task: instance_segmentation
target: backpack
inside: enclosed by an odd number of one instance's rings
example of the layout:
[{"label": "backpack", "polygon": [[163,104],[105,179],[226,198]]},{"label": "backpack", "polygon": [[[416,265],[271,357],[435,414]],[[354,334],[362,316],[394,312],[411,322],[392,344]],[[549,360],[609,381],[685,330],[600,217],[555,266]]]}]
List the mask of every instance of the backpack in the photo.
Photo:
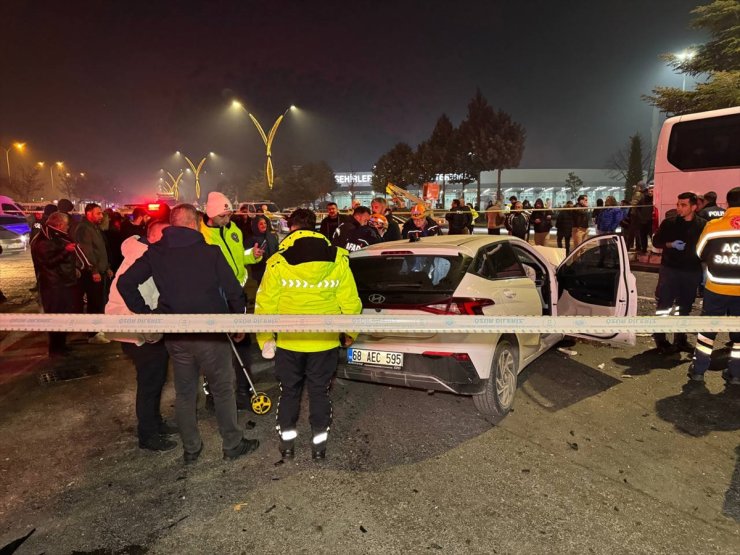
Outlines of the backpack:
[{"label": "backpack", "polygon": [[522,214],[516,214],[512,216],[511,225],[511,230],[513,235],[516,236],[521,237],[525,236],[528,230],[528,221],[526,217]]}]

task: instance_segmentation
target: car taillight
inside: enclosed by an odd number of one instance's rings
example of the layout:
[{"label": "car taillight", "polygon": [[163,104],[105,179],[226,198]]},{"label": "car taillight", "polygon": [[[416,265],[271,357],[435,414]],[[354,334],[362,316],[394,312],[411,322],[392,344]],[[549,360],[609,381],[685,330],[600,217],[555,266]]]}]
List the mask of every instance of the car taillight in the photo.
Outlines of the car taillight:
[{"label": "car taillight", "polygon": [[149,204],[148,205],[148,209],[149,211],[154,212],[159,211],[160,207],[160,204],[156,203],[151,203]]},{"label": "car taillight", "polygon": [[468,353],[458,353],[438,351],[424,351],[421,356],[436,357],[450,357],[462,362],[469,362],[470,360]]},{"label": "car taillight", "polygon": [[445,302],[420,306],[419,309],[436,314],[483,315],[483,307],[493,305],[494,301],[490,299],[476,298],[454,298],[454,297]]}]

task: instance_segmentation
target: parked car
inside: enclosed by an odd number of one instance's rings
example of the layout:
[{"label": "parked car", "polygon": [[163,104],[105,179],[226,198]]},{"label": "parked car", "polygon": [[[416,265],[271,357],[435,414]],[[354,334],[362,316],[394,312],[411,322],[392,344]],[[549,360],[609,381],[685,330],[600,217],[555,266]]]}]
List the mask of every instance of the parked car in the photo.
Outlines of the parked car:
[{"label": "parked car", "polygon": [[[587,240],[565,257],[564,250],[551,247],[533,246],[518,238],[507,236],[474,236],[466,235],[427,237],[413,243],[402,241],[380,243],[350,254],[350,264],[363,305],[363,314],[415,314],[421,319],[427,314],[506,316],[579,315],[634,316],[637,308],[636,280],[630,269],[624,239],[612,233]],[[338,373],[343,378],[471,395],[477,410],[493,423],[500,421],[512,408],[519,372],[563,338],[561,333],[474,334],[429,332],[404,334],[384,333],[361,334],[350,348],[342,349]],[[578,336],[613,343],[635,344],[634,333],[595,335],[585,331]]]},{"label": "parked car", "polygon": [[30,234],[30,228],[24,217],[12,215],[0,215],[0,245],[3,255],[14,254],[27,250]]}]

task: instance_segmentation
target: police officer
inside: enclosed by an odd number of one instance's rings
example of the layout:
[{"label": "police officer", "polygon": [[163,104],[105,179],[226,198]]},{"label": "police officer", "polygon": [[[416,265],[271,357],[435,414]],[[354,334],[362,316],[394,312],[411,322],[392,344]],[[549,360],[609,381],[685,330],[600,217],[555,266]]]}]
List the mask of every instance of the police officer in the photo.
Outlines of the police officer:
[{"label": "police officer", "polygon": [[[677,202],[676,215],[662,221],[653,239],[653,245],[663,249],[656,294],[656,316],[669,316],[676,304],[675,315],[689,316],[696,295],[697,287],[701,283],[702,271],[700,260],[696,253],[696,245],[707,221],[696,215],[695,210],[697,203],[696,193],[685,192],[678,195]],[[653,335],[658,351],[662,354],[670,354],[681,350],[692,351],[685,333],[674,333],[674,344],[669,343],[665,333],[657,333]]]},{"label": "police officer", "polygon": [[[696,249],[697,254],[707,266],[707,276],[703,304],[702,316],[740,316],[740,187],[735,187],[727,193],[727,209],[721,218],[712,220],[706,224]],[[704,332],[698,334],[692,364],[689,369],[690,382],[703,382],[705,372],[709,368],[716,332]],[[740,385],[740,331],[729,332],[732,345],[728,367],[723,375],[728,385]]]},{"label": "police officer", "polygon": [[718,218],[722,218],[725,212],[724,208],[717,206],[716,202],[717,198],[717,193],[713,191],[709,191],[703,195],[704,199],[704,204],[698,212],[699,216],[708,221]]},{"label": "police officer", "polygon": [[[332,245],[323,235],[315,231],[316,216],[311,210],[297,209],[288,218],[290,233],[281,243],[281,249],[268,260],[266,272],[257,292],[255,314],[359,314],[362,309],[354,278],[349,268],[347,251]],[[329,393],[331,381],[337,366],[340,337],[338,333],[279,333],[276,339],[274,333],[257,333],[257,339],[265,357],[275,356],[275,371],[281,390],[277,414],[277,430],[280,437],[280,451],[283,459],[293,458],[301,398],[304,383],[308,389],[310,414],[309,419],[312,430],[312,459],[324,459],[332,414]],[[344,334],[342,341],[345,346],[350,346],[356,334]]]}]

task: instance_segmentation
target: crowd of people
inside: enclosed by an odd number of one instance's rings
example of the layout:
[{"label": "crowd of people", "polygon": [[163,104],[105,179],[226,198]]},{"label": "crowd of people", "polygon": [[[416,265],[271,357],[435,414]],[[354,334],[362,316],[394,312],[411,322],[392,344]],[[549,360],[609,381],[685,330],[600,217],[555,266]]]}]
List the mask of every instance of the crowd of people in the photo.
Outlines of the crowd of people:
[{"label": "crowd of people", "polygon": [[[384,198],[373,199],[370,207],[356,206],[350,215],[341,215],[335,203],[327,204],[327,214],[318,225],[314,211],[298,208],[288,218],[289,235],[280,242],[267,216],[234,210],[231,201],[220,192],[210,192],[203,212],[185,203],[152,217],[145,209],[136,209],[127,217],[93,203],[86,205],[81,221],[73,219],[69,200],[48,206],[41,221],[32,229],[31,250],[41,303],[45,312],[126,314],[171,313],[246,313],[248,304],[244,286],[250,276],[257,284],[255,314],[357,314],[363,310],[348,262],[348,253],[381,242],[399,239],[414,241],[443,232],[425,203],[412,205],[409,218],[399,226]],[[503,227],[512,235],[546,245],[552,227],[557,227],[557,244],[568,250],[583,241],[592,220],[599,234],[612,233],[619,227],[638,250],[647,249],[648,237],[663,253],[656,295],[658,315],[688,315],[704,276],[704,315],[740,315],[740,280],[736,274],[740,253],[740,187],[729,192],[727,213],[716,205],[716,194],[681,193],[675,210],[655,229],[649,187],[625,206],[610,196],[590,213],[585,194],[555,211],[539,198],[532,207],[512,197],[507,211],[501,203],[490,203],[485,214],[489,234],[500,234]],[[139,447],[163,452],[177,447],[170,435],[180,433],[185,464],[195,463],[203,448],[196,410],[202,372],[206,404],[216,415],[225,459],[236,459],[257,449],[259,440],[247,438],[237,424],[237,411],[249,408],[252,391],[244,372],[250,368],[249,334],[106,334],[90,332],[89,343],[121,342],[123,352],[133,361],[137,379],[136,413]],[[324,459],[331,422],[330,381],[336,369],[337,349],[353,343],[354,334],[308,333],[256,334],[264,358],[274,358],[281,390],[277,428],[283,458],[294,457],[300,401],[304,385],[308,389],[313,459]],[[665,334],[655,334],[656,349],[663,354],[694,350],[689,383],[701,383],[713,348],[714,334],[700,333],[694,348],[680,332],[669,342]],[[449,234],[471,234],[478,216],[473,207],[455,199],[445,217]],[[174,375],[176,424],[163,419],[160,410],[160,400],[170,361]],[[727,383],[740,384],[740,334],[732,333],[732,353],[726,375]],[[66,333],[49,333],[49,357],[67,354]]]}]

